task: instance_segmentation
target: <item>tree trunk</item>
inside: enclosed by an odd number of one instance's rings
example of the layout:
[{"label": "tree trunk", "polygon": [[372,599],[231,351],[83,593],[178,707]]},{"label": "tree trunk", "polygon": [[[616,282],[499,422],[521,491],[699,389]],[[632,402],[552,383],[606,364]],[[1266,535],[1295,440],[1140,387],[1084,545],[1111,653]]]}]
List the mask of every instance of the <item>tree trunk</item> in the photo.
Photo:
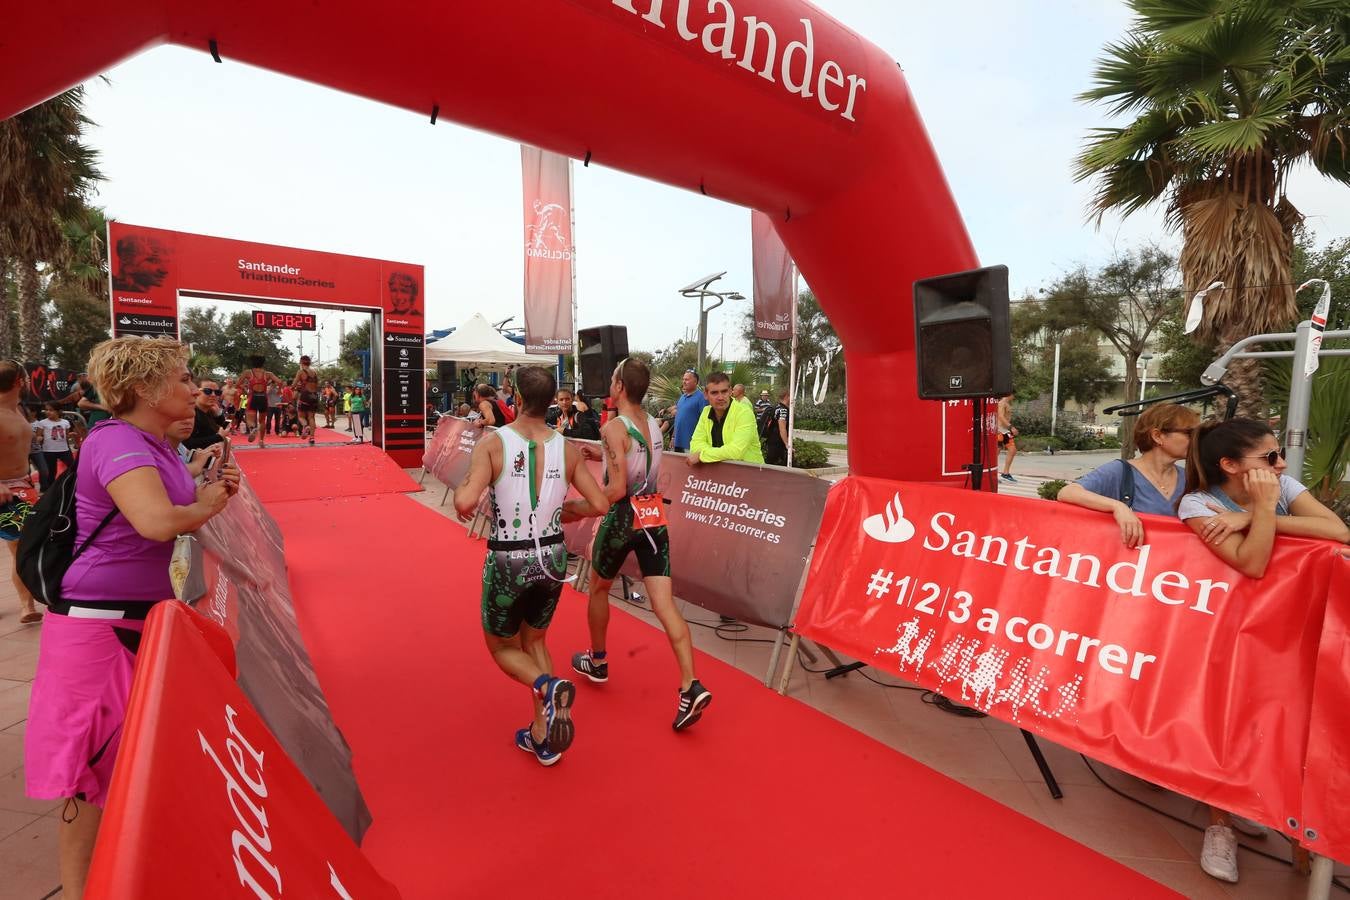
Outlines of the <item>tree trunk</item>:
[{"label": "tree trunk", "polygon": [[[1123,355],[1125,367],[1124,374],[1124,403],[1131,403],[1139,400],[1140,381],[1137,368],[1138,353],[1127,353]],[[1134,426],[1137,416],[1122,416],[1122,423],[1120,436],[1121,444],[1121,459],[1129,460],[1135,455]]]},{"label": "tree trunk", "polygon": [[18,305],[19,319],[19,348],[20,362],[38,362],[45,363],[42,352],[42,324],[40,314],[40,281],[36,266],[32,262],[20,261],[19,266]]},{"label": "tree trunk", "polygon": [[0,256],[0,357],[7,358],[13,355],[13,338],[10,325],[11,319],[11,302],[6,280],[9,271],[8,266],[10,262],[6,259]]}]

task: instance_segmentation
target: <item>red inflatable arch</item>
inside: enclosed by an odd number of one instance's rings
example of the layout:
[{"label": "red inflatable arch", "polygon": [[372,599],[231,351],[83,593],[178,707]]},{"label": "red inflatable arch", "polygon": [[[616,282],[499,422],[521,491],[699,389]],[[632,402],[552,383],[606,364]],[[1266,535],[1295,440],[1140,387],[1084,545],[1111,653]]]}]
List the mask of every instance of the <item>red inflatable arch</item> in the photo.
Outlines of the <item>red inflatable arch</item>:
[{"label": "red inflatable arch", "polygon": [[[244,0],[54,0],[9,5],[0,45],[0,117],[11,116],[152,46],[171,42],[337,88],[434,118],[441,117],[767,212],[844,340],[851,406],[850,463],[855,474],[933,481],[951,473],[941,405],[916,398],[911,288],[914,279],[976,267],[977,259],[897,62],[808,3],[786,0],[508,0],[472,3]],[[969,435],[968,412],[953,432]]]}]

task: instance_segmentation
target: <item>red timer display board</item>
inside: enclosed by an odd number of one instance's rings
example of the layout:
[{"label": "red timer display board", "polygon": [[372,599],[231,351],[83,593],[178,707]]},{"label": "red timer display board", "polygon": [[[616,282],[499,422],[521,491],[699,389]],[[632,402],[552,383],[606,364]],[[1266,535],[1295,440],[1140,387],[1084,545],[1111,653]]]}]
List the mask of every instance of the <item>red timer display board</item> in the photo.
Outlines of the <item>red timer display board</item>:
[{"label": "red timer display board", "polygon": [[262,329],[278,329],[312,331],[317,330],[316,315],[305,313],[295,313],[254,310],[252,316],[253,326]]},{"label": "red timer display board", "polygon": [[[375,440],[402,466],[420,466],[425,444],[424,379],[422,360],[425,327],[423,267],[418,265],[186,233],[113,221],[108,228],[113,335],[179,335],[179,294],[257,304],[300,305],[368,311],[377,318],[375,356],[381,361],[374,378],[383,384],[381,416],[373,422]],[[316,315],[297,312],[275,312],[250,308],[251,324],[257,328],[317,331]]]}]

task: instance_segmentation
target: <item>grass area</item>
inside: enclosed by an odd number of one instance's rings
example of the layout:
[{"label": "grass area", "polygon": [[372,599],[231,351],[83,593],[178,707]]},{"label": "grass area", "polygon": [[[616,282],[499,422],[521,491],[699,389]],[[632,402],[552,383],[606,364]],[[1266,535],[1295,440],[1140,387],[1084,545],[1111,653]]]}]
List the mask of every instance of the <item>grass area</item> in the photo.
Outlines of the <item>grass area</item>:
[{"label": "grass area", "polygon": [[847,451],[847,444],[834,443],[823,441],[818,441],[821,445],[829,449],[840,451]]}]

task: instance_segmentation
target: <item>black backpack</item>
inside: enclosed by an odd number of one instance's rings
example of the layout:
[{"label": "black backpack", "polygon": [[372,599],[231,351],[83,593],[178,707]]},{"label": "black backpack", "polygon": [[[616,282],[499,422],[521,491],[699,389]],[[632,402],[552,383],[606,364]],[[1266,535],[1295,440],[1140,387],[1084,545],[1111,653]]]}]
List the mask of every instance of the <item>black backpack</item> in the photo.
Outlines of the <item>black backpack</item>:
[{"label": "black backpack", "polygon": [[21,580],[37,601],[49,607],[62,602],[61,583],[67,569],[119,512],[116,507],[107,515],[83,544],[76,548],[76,468],[71,466],[63,472],[40,498],[24,522],[16,552],[16,569]]}]

